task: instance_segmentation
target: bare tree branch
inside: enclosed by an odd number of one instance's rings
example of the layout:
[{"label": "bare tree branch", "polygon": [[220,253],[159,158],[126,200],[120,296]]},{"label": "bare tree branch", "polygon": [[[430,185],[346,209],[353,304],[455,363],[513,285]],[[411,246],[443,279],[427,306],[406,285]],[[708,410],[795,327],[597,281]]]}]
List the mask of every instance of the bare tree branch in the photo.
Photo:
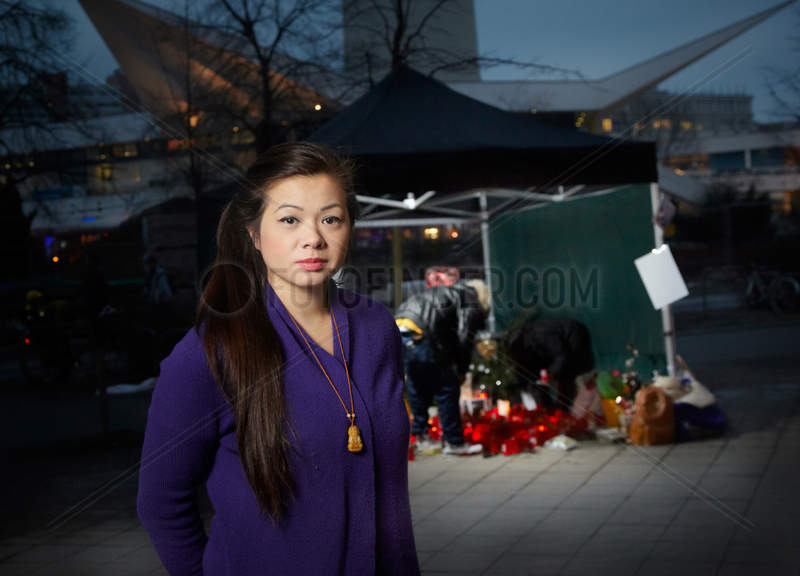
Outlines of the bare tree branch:
[{"label": "bare tree branch", "polygon": [[[351,53],[346,64],[347,72],[358,76],[360,70],[366,69],[367,82],[371,85],[373,81],[372,77],[376,69],[391,70],[405,64],[419,68],[430,76],[453,71],[483,69],[503,65],[536,70],[543,73],[561,73],[567,76],[581,78],[580,74],[576,71],[529,61],[520,61],[510,58],[458,53],[452,49],[437,45],[430,40],[433,33],[447,34],[440,26],[446,12],[462,9],[457,0],[356,0],[344,0],[345,29],[362,37],[362,46],[356,48],[350,47]],[[353,61],[354,49],[363,55],[360,62]]]},{"label": "bare tree branch", "polygon": [[[795,122],[800,122],[800,67],[790,68],[779,66],[767,66],[763,68],[764,78],[775,107],[772,112],[775,117],[785,119],[790,118]],[[794,51],[800,51],[800,31],[791,38]],[[800,30],[800,7],[793,7],[796,28]]]}]

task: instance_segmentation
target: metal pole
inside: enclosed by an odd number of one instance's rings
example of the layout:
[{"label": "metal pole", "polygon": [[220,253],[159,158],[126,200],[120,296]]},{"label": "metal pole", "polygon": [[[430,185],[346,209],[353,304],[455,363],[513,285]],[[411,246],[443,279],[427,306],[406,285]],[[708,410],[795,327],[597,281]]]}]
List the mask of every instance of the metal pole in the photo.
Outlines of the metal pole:
[{"label": "metal pole", "polygon": [[481,223],[481,229],[482,251],[484,270],[484,278],[490,294],[489,303],[489,311],[487,321],[487,327],[490,333],[495,334],[496,322],[494,310],[493,299],[491,295],[492,289],[491,259],[489,233],[489,228],[488,197],[486,191],[480,191],[479,200]]},{"label": "metal pole", "polygon": [[90,324],[89,331],[92,371],[95,387],[95,394],[98,398],[99,403],[98,407],[101,432],[103,439],[108,439],[110,434],[109,401],[107,391],[108,383],[106,367],[101,354],[97,339],[97,324]]},{"label": "metal pole", "polygon": [[402,289],[403,275],[403,250],[402,243],[403,241],[401,227],[395,225],[392,229],[393,265],[393,307],[396,308],[402,303],[403,293]]},{"label": "metal pole", "polygon": [[[668,375],[674,377],[676,373],[676,351],[675,342],[674,323],[671,305],[666,305],[661,309],[662,323],[665,342],[665,349]],[[659,187],[657,183],[650,183],[652,211],[654,216],[659,209],[660,199]],[[663,244],[663,230],[656,224],[654,224],[655,246],[657,248]]]}]

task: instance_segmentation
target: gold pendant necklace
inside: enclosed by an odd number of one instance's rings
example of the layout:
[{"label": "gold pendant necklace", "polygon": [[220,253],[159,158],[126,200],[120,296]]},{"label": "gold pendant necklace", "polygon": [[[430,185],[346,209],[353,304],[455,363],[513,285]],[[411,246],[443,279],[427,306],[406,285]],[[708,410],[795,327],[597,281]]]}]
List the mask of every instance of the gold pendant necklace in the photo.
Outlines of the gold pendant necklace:
[{"label": "gold pendant necklace", "polygon": [[354,424],[355,418],[354,405],[351,382],[347,362],[344,355],[343,347],[335,316],[331,306],[330,313],[336,332],[339,343],[343,361],[346,372],[351,406],[349,412],[337,389],[328,375],[319,359],[311,347],[304,333],[287,308],[287,312],[301,335],[311,353],[345,409],[346,415],[351,424],[348,430],[348,450],[353,453],[357,453],[361,451],[363,447],[359,428]]}]

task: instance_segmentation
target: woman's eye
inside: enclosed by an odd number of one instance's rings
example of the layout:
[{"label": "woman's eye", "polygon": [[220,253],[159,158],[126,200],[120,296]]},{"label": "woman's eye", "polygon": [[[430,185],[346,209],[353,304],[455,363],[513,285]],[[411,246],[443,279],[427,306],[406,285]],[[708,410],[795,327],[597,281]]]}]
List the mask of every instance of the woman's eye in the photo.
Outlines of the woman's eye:
[{"label": "woman's eye", "polygon": [[325,218],[324,217],[323,222],[327,224],[333,224],[342,222],[343,221],[339,218],[334,216],[329,216]]},{"label": "woman's eye", "polygon": [[281,219],[278,221],[283,222],[289,224],[294,224],[296,221],[297,223],[297,219],[293,217],[285,217]]}]

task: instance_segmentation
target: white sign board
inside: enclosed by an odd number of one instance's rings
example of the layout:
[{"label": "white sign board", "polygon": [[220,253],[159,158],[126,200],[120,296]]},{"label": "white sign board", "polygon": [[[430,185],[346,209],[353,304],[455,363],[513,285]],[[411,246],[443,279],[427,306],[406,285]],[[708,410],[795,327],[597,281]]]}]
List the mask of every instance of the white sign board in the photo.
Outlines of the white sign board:
[{"label": "white sign board", "polygon": [[689,294],[688,290],[668,245],[662,246],[635,260],[635,264],[653,305],[656,310],[673,303]]}]

